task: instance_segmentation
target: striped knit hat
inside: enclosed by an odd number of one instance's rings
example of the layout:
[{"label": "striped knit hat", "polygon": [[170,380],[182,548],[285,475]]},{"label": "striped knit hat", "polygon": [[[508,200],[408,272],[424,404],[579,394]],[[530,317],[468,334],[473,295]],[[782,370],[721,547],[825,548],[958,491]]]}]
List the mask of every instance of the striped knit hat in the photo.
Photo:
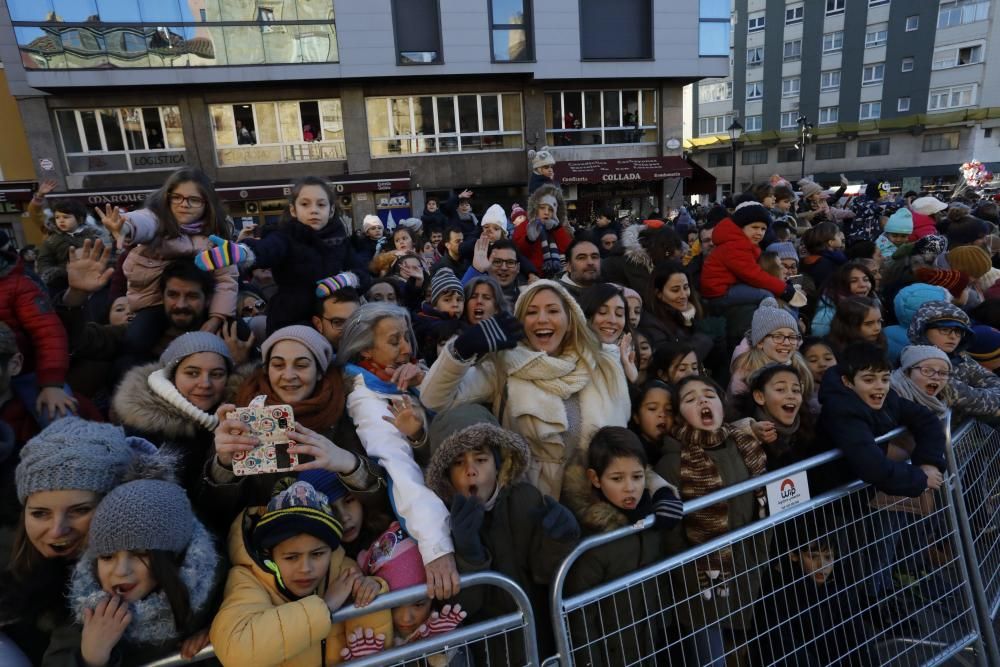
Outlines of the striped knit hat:
[{"label": "striped knit hat", "polygon": [[914,270],[914,275],[919,282],[943,287],[949,291],[953,298],[959,299],[970,283],[970,278],[965,274],[955,270],[939,269],[935,269],[928,267],[919,267]]},{"label": "striped knit hat", "polygon": [[445,267],[435,272],[431,280],[431,306],[435,305],[438,299],[446,293],[455,291],[464,296],[464,289],[462,284],[458,279],[452,269]]},{"label": "striped knit hat", "polygon": [[258,522],[253,531],[253,543],[258,549],[266,551],[285,540],[303,534],[309,534],[329,545],[334,550],[340,547],[340,542],[343,530],[341,524],[332,516],[327,497],[306,481],[295,481],[272,497],[263,516]]}]

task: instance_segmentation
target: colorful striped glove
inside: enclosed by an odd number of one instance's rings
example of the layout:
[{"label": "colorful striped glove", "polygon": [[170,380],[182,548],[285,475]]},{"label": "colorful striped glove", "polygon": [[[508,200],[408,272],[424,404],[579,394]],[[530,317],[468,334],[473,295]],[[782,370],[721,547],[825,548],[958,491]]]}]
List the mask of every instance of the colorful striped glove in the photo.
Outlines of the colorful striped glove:
[{"label": "colorful striped glove", "polygon": [[319,298],[325,298],[329,296],[334,292],[345,287],[352,287],[357,288],[359,284],[358,278],[351,272],[344,272],[334,276],[325,278],[316,282],[315,295]]},{"label": "colorful striped glove", "polygon": [[376,634],[372,628],[357,628],[347,635],[347,646],[341,652],[341,660],[346,661],[357,658],[365,657],[381,651],[385,648],[385,637],[382,633]]},{"label": "colorful striped glove", "polygon": [[210,271],[234,265],[252,263],[253,253],[246,245],[228,241],[216,235],[212,235],[208,238],[215,246],[199,253],[195,258],[195,263],[198,268],[204,271]]}]

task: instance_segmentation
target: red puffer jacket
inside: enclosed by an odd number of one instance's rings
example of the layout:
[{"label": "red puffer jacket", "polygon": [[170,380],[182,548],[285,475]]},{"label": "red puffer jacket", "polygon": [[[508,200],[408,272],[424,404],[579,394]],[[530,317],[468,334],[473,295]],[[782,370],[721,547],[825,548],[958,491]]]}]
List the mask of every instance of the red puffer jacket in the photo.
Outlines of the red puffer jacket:
[{"label": "red puffer jacket", "polygon": [[729,218],[725,218],[714,228],[712,237],[715,247],[704,262],[701,280],[701,292],[703,297],[710,299],[724,296],[733,285],[742,284],[771,291],[776,297],[780,297],[786,288],[786,282],[768,273],[757,264],[762,250],[744,234],[742,229]]},{"label": "red puffer jacket", "polygon": [[53,309],[47,295],[36,282],[26,275],[22,260],[19,259],[16,265],[0,277],[0,319],[10,327],[16,336],[18,347],[24,358],[24,372],[34,371],[37,376],[37,384],[40,388],[50,386],[63,387],[69,365],[68,342],[66,332],[59,318]]}]

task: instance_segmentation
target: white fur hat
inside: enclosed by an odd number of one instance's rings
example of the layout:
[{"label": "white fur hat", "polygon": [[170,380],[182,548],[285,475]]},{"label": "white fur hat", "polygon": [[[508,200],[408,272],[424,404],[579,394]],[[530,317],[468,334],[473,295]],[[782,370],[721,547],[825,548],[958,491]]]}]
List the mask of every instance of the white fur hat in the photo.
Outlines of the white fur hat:
[{"label": "white fur hat", "polygon": [[492,204],[487,210],[480,221],[481,227],[490,224],[499,226],[505,236],[508,223],[506,214],[502,206],[498,204]]},{"label": "white fur hat", "polygon": [[532,150],[528,150],[528,157],[531,162],[532,171],[544,166],[553,165],[557,163],[548,146],[543,146],[538,151]]}]

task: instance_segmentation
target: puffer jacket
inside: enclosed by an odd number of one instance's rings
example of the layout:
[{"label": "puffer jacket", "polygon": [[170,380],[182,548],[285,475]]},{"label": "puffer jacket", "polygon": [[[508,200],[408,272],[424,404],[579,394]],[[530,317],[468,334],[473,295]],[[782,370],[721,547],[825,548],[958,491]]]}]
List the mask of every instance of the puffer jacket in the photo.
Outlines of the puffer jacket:
[{"label": "puffer jacket", "polygon": [[261,240],[248,239],[244,242],[255,254],[255,267],[271,269],[278,288],[268,307],[267,330],[269,334],[282,327],[294,324],[309,324],[315,305],[315,289],[317,281],[345,272],[353,272],[360,282],[359,291],[363,293],[367,288],[370,278],[364,263],[355,252],[345,227],[338,219],[333,219],[319,232],[294,219],[279,226],[265,227]]},{"label": "puffer jacket", "polygon": [[100,240],[109,248],[111,244],[111,238],[108,232],[102,227],[88,221],[72,232],[52,231],[39,248],[35,266],[36,274],[48,285],[61,284],[65,287],[66,273],[66,266],[71,249],[82,247],[86,240]]},{"label": "puffer jacket", "polygon": [[[523,254],[537,269],[544,270],[546,255],[546,245],[555,246],[555,251],[562,255],[573,241],[572,233],[564,224],[567,210],[560,190],[554,185],[545,185],[534,191],[529,199],[527,212],[529,221],[516,227],[513,232],[512,239],[519,253]],[[541,198],[546,195],[554,196],[557,201],[557,209],[554,215],[557,224],[552,230],[545,230],[537,217],[537,211]],[[464,241],[468,244],[469,238],[467,234]],[[539,233],[533,240],[530,236]]]},{"label": "puffer jacket", "polygon": [[725,218],[713,229],[712,238],[716,247],[704,262],[701,277],[701,295],[708,299],[724,297],[729,289],[738,283],[772,292],[779,299],[786,290],[786,282],[766,272],[758,263],[762,251],[760,247],[752,242],[730,218]]},{"label": "puffer jacket", "polygon": [[883,330],[888,342],[888,351],[891,362],[894,366],[898,364],[902,349],[910,344],[908,333],[908,328],[920,306],[928,301],[950,301],[950,296],[945,288],[924,283],[915,283],[905,287],[898,292],[893,300],[893,308],[897,324],[888,326]]},{"label": "puffer jacket", "polygon": [[[977,417],[994,417],[1000,415],[1000,377],[986,369],[973,359],[965,352],[973,337],[970,328],[970,332],[964,333],[961,341],[956,349],[949,355],[952,365],[952,373],[948,382],[955,398],[950,406],[963,413]],[[931,345],[926,336],[926,329],[931,322],[942,319],[956,320],[963,323],[966,327],[971,327],[970,317],[960,308],[944,301],[932,301],[924,304],[917,310],[908,328],[908,337],[911,344]]]},{"label": "puffer jacket", "polygon": [[[212,623],[210,635],[216,655],[224,665],[241,665],[295,667],[324,667],[341,663],[341,650],[346,647],[347,635],[356,629],[371,628],[378,634],[385,635],[387,647],[393,645],[393,630],[391,612],[387,610],[364,615],[347,622],[334,624],[323,596],[343,570],[353,567],[341,546],[333,551],[328,574],[315,594],[298,599],[278,586],[275,575],[264,565],[265,555],[253,549],[251,537],[262,508],[250,508],[242,513],[234,522],[229,534],[228,545],[231,566],[226,583],[223,602]],[[383,582],[382,593],[388,589]]]},{"label": "puffer jacket", "polygon": [[[174,261],[185,259],[192,261],[198,253],[213,246],[207,236],[201,234],[183,235],[173,239],[164,239],[154,245],[159,229],[159,223],[154,213],[148,209],[144,208],[126,214],[122,232],[126,243],[133,247],[124,259],[123,272],[128,281],[127,295],[132,312],[162,304],[162,292],[160,288],[160,277],[167,265]],[[229,319],[235,315],[238,286],[238,271],[235,265],[212,270],[215,288],[209,307],[209,314],[216,315]]]},{"label": "puffer jacket", "polygon": [[15,335],[18,347],[24,359],[23,373],[35,371],[39,388],[63,386],[69,366],[68,340],[63,325],[42,288],[26,274],[23,260],[18,259],[16,263],[0,272],[0,320],[8,325]]}]

